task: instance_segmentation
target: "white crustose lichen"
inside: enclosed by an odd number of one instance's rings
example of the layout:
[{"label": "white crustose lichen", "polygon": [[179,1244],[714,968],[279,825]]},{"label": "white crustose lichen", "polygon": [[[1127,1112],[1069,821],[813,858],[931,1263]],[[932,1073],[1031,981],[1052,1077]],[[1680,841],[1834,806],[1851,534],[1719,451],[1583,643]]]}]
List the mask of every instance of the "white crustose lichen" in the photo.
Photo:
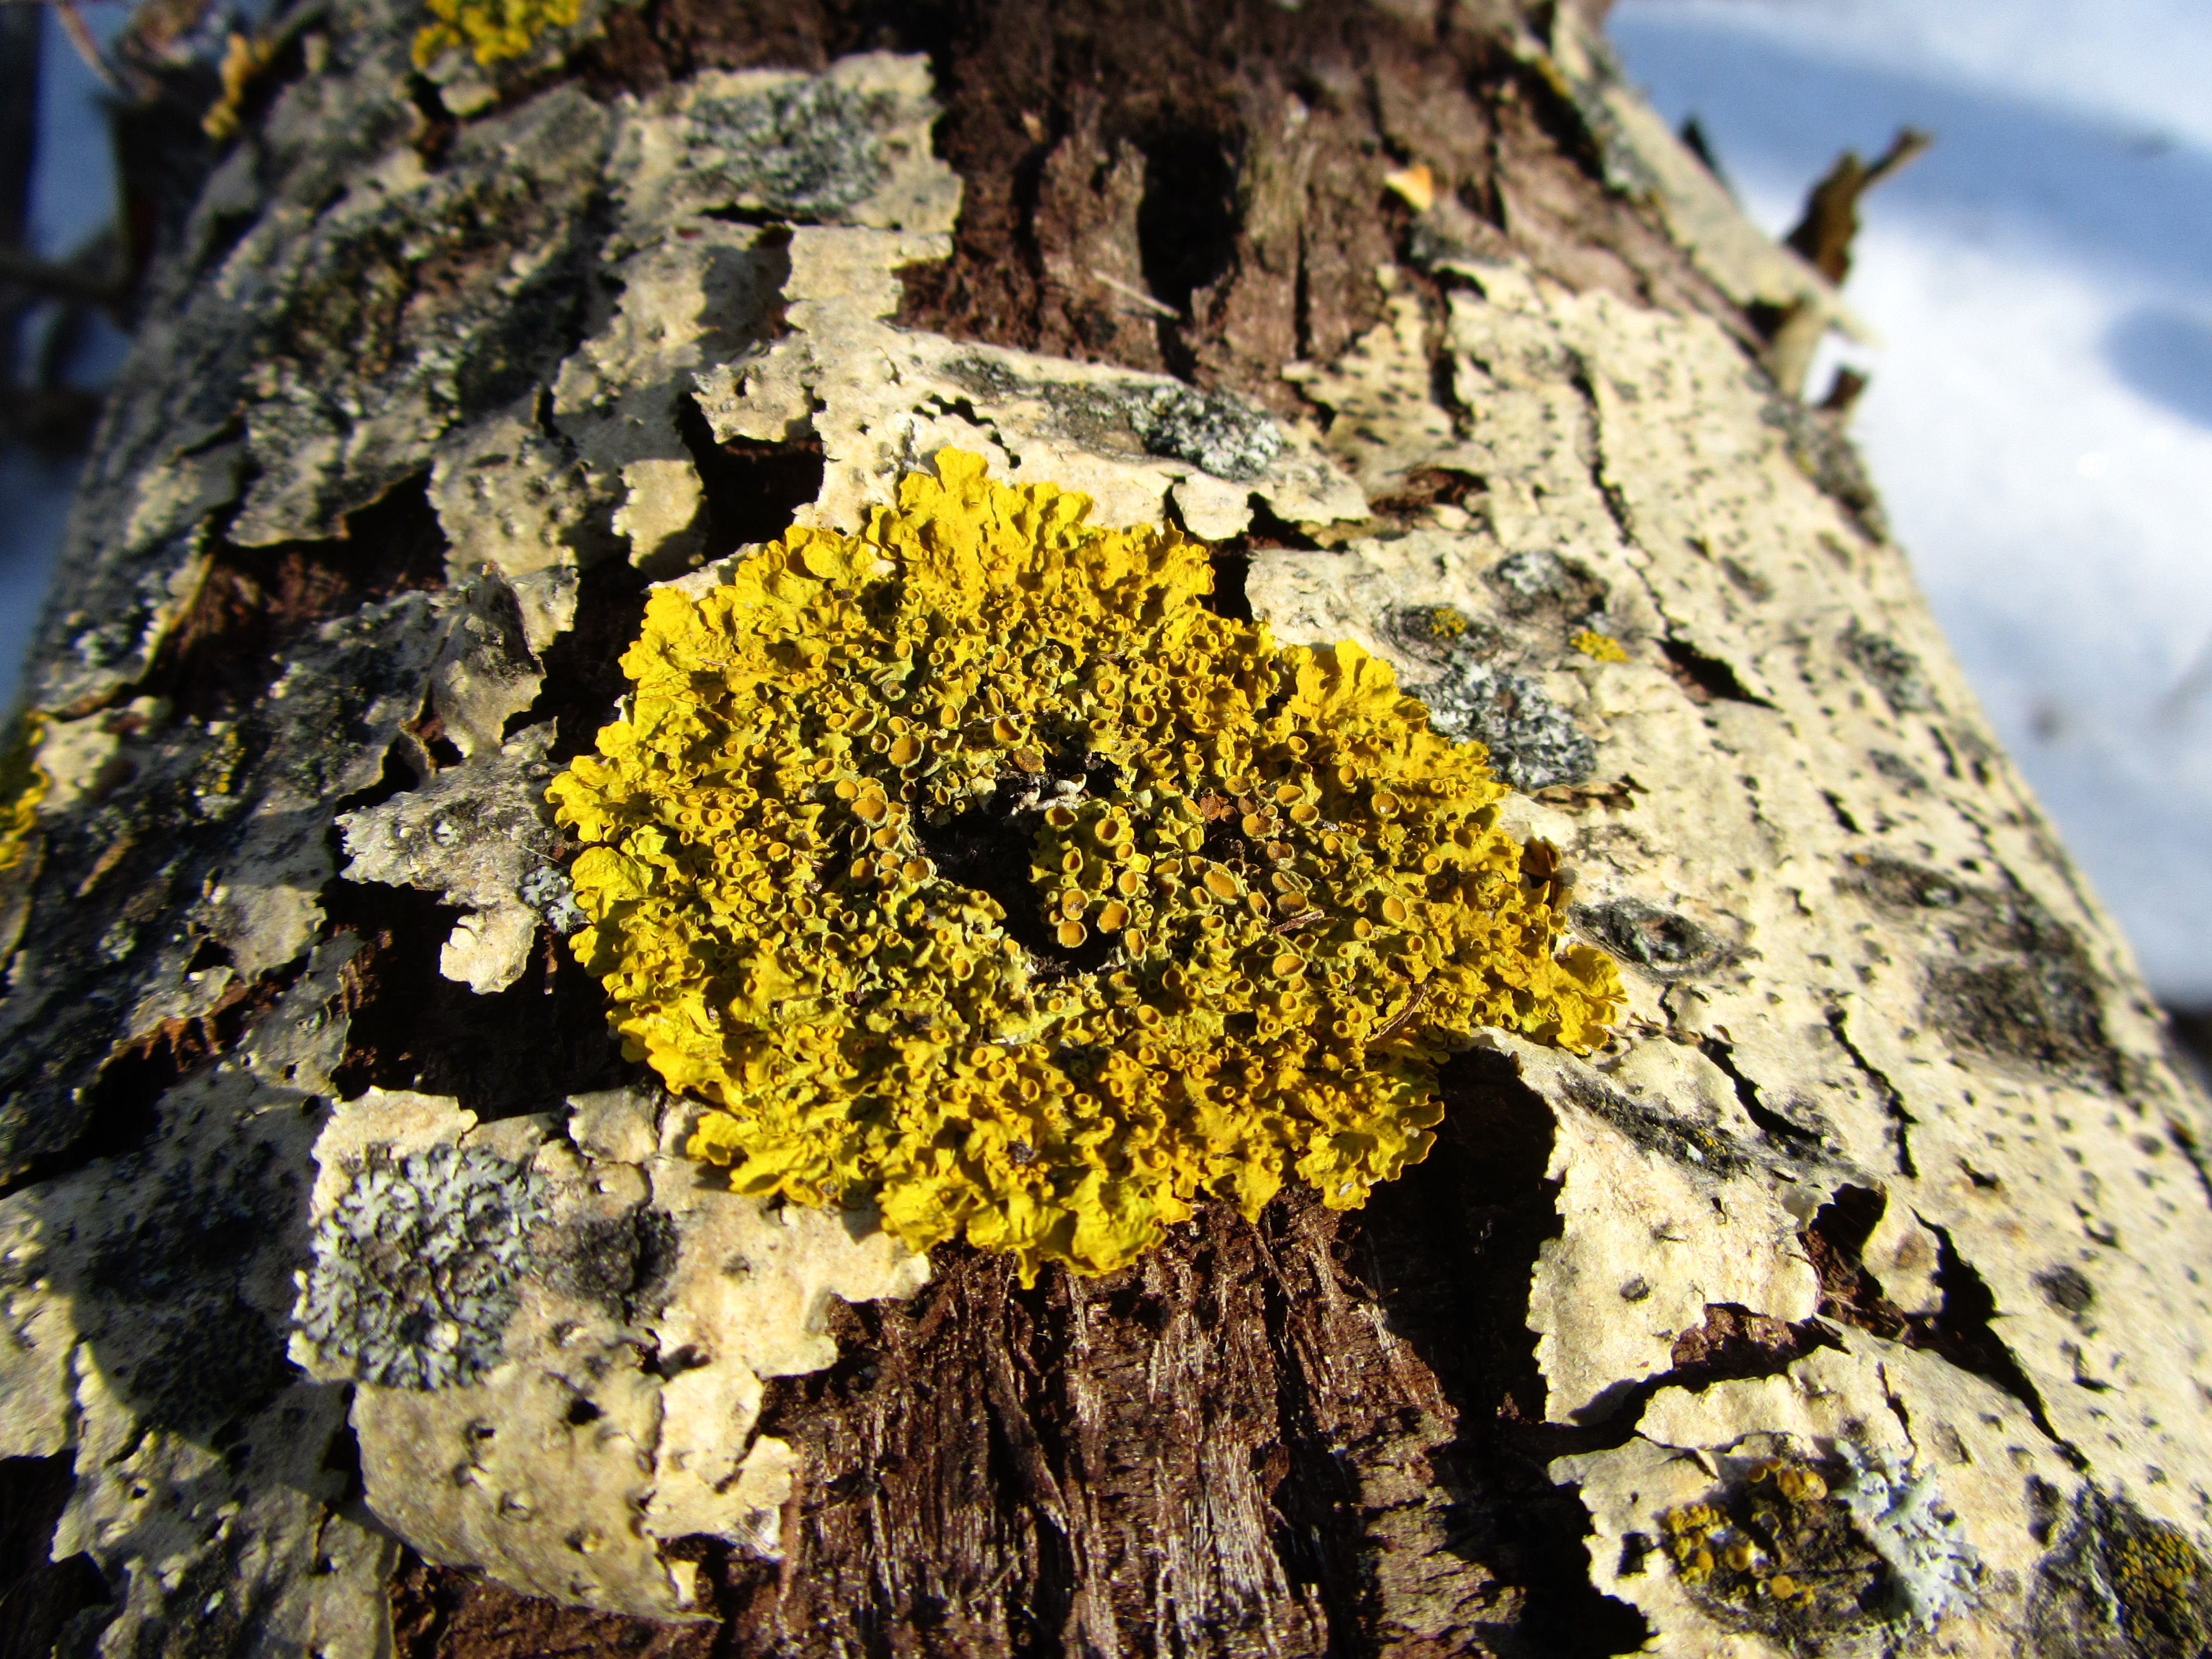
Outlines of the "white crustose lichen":
[{"label": "white crustose lichen", "polygon": [[538,1178],[529,1167],[481,1149],[442,1146],[400,1158],[370,1157],[315,1231],[313,1269],[304,1277],[295,1322],[331,1364],[349,1367],[361,1381],[386,1387],[430,1389],[468,1382],[499,1361],[505,1327],[516,1310],[528,1235],[550,1218]]}]

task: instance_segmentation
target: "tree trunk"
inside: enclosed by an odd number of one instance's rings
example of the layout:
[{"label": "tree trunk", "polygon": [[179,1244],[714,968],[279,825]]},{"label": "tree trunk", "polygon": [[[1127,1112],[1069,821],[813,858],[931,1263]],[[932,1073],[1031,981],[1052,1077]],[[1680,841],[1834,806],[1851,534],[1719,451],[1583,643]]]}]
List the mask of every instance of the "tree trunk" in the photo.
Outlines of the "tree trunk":
[{"label": "tree trunk", "polygon": [[[2212,1639],[2204,1120],[2125,950],[1987,732],[1838,430],[1798,397],[1811,343],[1850,319],[1821,276],[1761,237],[1632,94],[1570,6],[993,0],[882,9],[827,0],[547,6],[514,56],[410,67],[411,11],[343,0],[289,15],[188,216],[176,217],[93,458],[33,671],[5,867],[0,1388],[10,1654],[2199,1654]],[[1434,1150],[1351,1212],[1294,1182],[1254,1218],[1213,1201],[1126,1269],[1021,1280],[1009,1258],[956,1242],[912,1255],[870,1211],[769,1205],[681,1155],[696,1112],[608,1034],[606,994],[562,942],[578,920],[544,787],[613,714],[649,583],[702,589],[793,523],[849,531],[943,447],[1093,496],[1104,524],[1176,523],[1216,545],[1217,609],[1384,657],[1451,736],[1486,742],[1534,885],[1621,966],[1627,1006],[1595,1054],[1477,1029],[1443,1073]]]}]

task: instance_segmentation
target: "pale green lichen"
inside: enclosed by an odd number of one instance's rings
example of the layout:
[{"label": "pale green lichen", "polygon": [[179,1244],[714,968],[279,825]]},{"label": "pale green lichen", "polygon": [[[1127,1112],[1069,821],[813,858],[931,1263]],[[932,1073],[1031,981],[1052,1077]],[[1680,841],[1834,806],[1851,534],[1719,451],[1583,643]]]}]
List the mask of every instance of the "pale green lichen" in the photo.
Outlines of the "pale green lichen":
[{"label": "pale green lichen", "polygon": [[1480,746],[1441,738],[1384,664],[1354,647],[1278,649],[1264,627],[1211,612],[1208,549],[1171,530],[1090,526],[1084,495],[992,483],[981,459],[947,450],[858,537],[795,528],[699,598],[658,589],[624,664],[633,705],[550,792],[586,848],[572,872],[587,927],[574,947],[612,994],[616,1028],[673,1088],[710,1103],[690,1150],[732,1168],[738,1188],[817,1204],[868,1194],[891,1231],[918,1249],[954,1235],[1016,1255],[1025,1279],[1048,1259],[1096,1273],[1126,1265],[1210,1192],[1254,1214],[1293,1176],[1341,1209],[1425,1155],[1441,1114],[1434,1068],[1480,1025],[1582,1048],[1598,1042],[1620,994],[1611,959],[1585,946],[1560,953],[1550,884],[1525,877]]}]

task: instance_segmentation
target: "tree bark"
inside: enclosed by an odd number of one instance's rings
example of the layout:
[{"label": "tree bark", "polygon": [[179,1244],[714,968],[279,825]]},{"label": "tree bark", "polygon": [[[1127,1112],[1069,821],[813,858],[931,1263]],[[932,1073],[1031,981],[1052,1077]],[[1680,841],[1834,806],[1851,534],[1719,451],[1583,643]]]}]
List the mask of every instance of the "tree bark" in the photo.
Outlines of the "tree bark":
[{"label": "tree bark", "polygon": [[[1820,274],[1765,240],[1632,94],[1571,7],[1264,0],[591,4],[504,62],[410,64],[411,11],[343,0],[280,18],[242,130],[172,226],[86,481],[30,678],[26,829],[0,875],[6,1078],[0,1105],[0,1445],[10,1501],[9,1654],[1455,1654],[2199,1653],[2212,1641],[2204,1109],[2126,952],[1978,715],[1838,424],[1799,398],[1810,344],[1851,318]],[[1346,1213],[1293,1185],[1252,1222],[1215,1203],[1127,1270],[1020,1284],[1006,1259],[955,1243],[914,1257],[861,1210],[811,1212],[738,1197],[679,1156],[691,1111],[607,1034],[605,994],[561,943],[576,919],[543,787],[612,714],[649,583],[702,586],[793,522],[847,529],[944,445],[1093,495],[1105,523],[1176,522],[1217,545],[1218,598],[1293,641],[1354,641],[1390,661],[1453,735],[1487,741],[1529,864],[1630,988],[1613,1041],[1586,1057],[1480,1030],[1443,1075],[1443,1121],[1428,1159]]]}]

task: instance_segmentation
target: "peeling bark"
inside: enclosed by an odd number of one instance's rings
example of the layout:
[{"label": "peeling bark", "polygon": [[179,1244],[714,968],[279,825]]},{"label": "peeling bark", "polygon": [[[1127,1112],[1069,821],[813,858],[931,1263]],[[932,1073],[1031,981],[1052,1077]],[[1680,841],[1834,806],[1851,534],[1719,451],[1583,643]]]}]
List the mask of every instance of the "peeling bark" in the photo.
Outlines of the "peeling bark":
[{"label": "peeling bark", "polygon": [[[1853,321],[1820,273],[1763,239],[1627,88],[1572,8],[1085,4],[601,4],[507,64],[409,64],[411,15],[351,0],[293,23],[240,140],[170,219],[139,339],[100,434],[30,679],[48,790],[0,893],[9,960],[0,1015],[0,1424],[9,1653],[796,1654],[2192,1654],[2212,1637],[2204,1110],[2125,952],[1974,709],[1835,416],[1798,400],[1808,340]],[[567,951],[568,847],[536,799],[611,714],[649,584],[719,582],[734,555],[796,523],[846,529],[945,445],[1092,495],[1103,523],[1176,521],[1217,544],[1218,603],[1293,641],[1359,643],[1517,787],[1507,817],[1583,937],[1620,960],[1631,997],[1613,1043],[1584,1057],[1482,1031],[1444,1073],[1438,1146],[1356,1212],[1290,1189],[1252,1222],[1214,1204],[1123,1273],[1020,1285],[1005,1260],[954,1243],[915,1256],[861,1208],[804,1212],[741,1197],[678,1155],[694,1114],[607,1036],[605,994]],[[1383,178],[1419,162],[1435,188],[1423,208]]]}]

